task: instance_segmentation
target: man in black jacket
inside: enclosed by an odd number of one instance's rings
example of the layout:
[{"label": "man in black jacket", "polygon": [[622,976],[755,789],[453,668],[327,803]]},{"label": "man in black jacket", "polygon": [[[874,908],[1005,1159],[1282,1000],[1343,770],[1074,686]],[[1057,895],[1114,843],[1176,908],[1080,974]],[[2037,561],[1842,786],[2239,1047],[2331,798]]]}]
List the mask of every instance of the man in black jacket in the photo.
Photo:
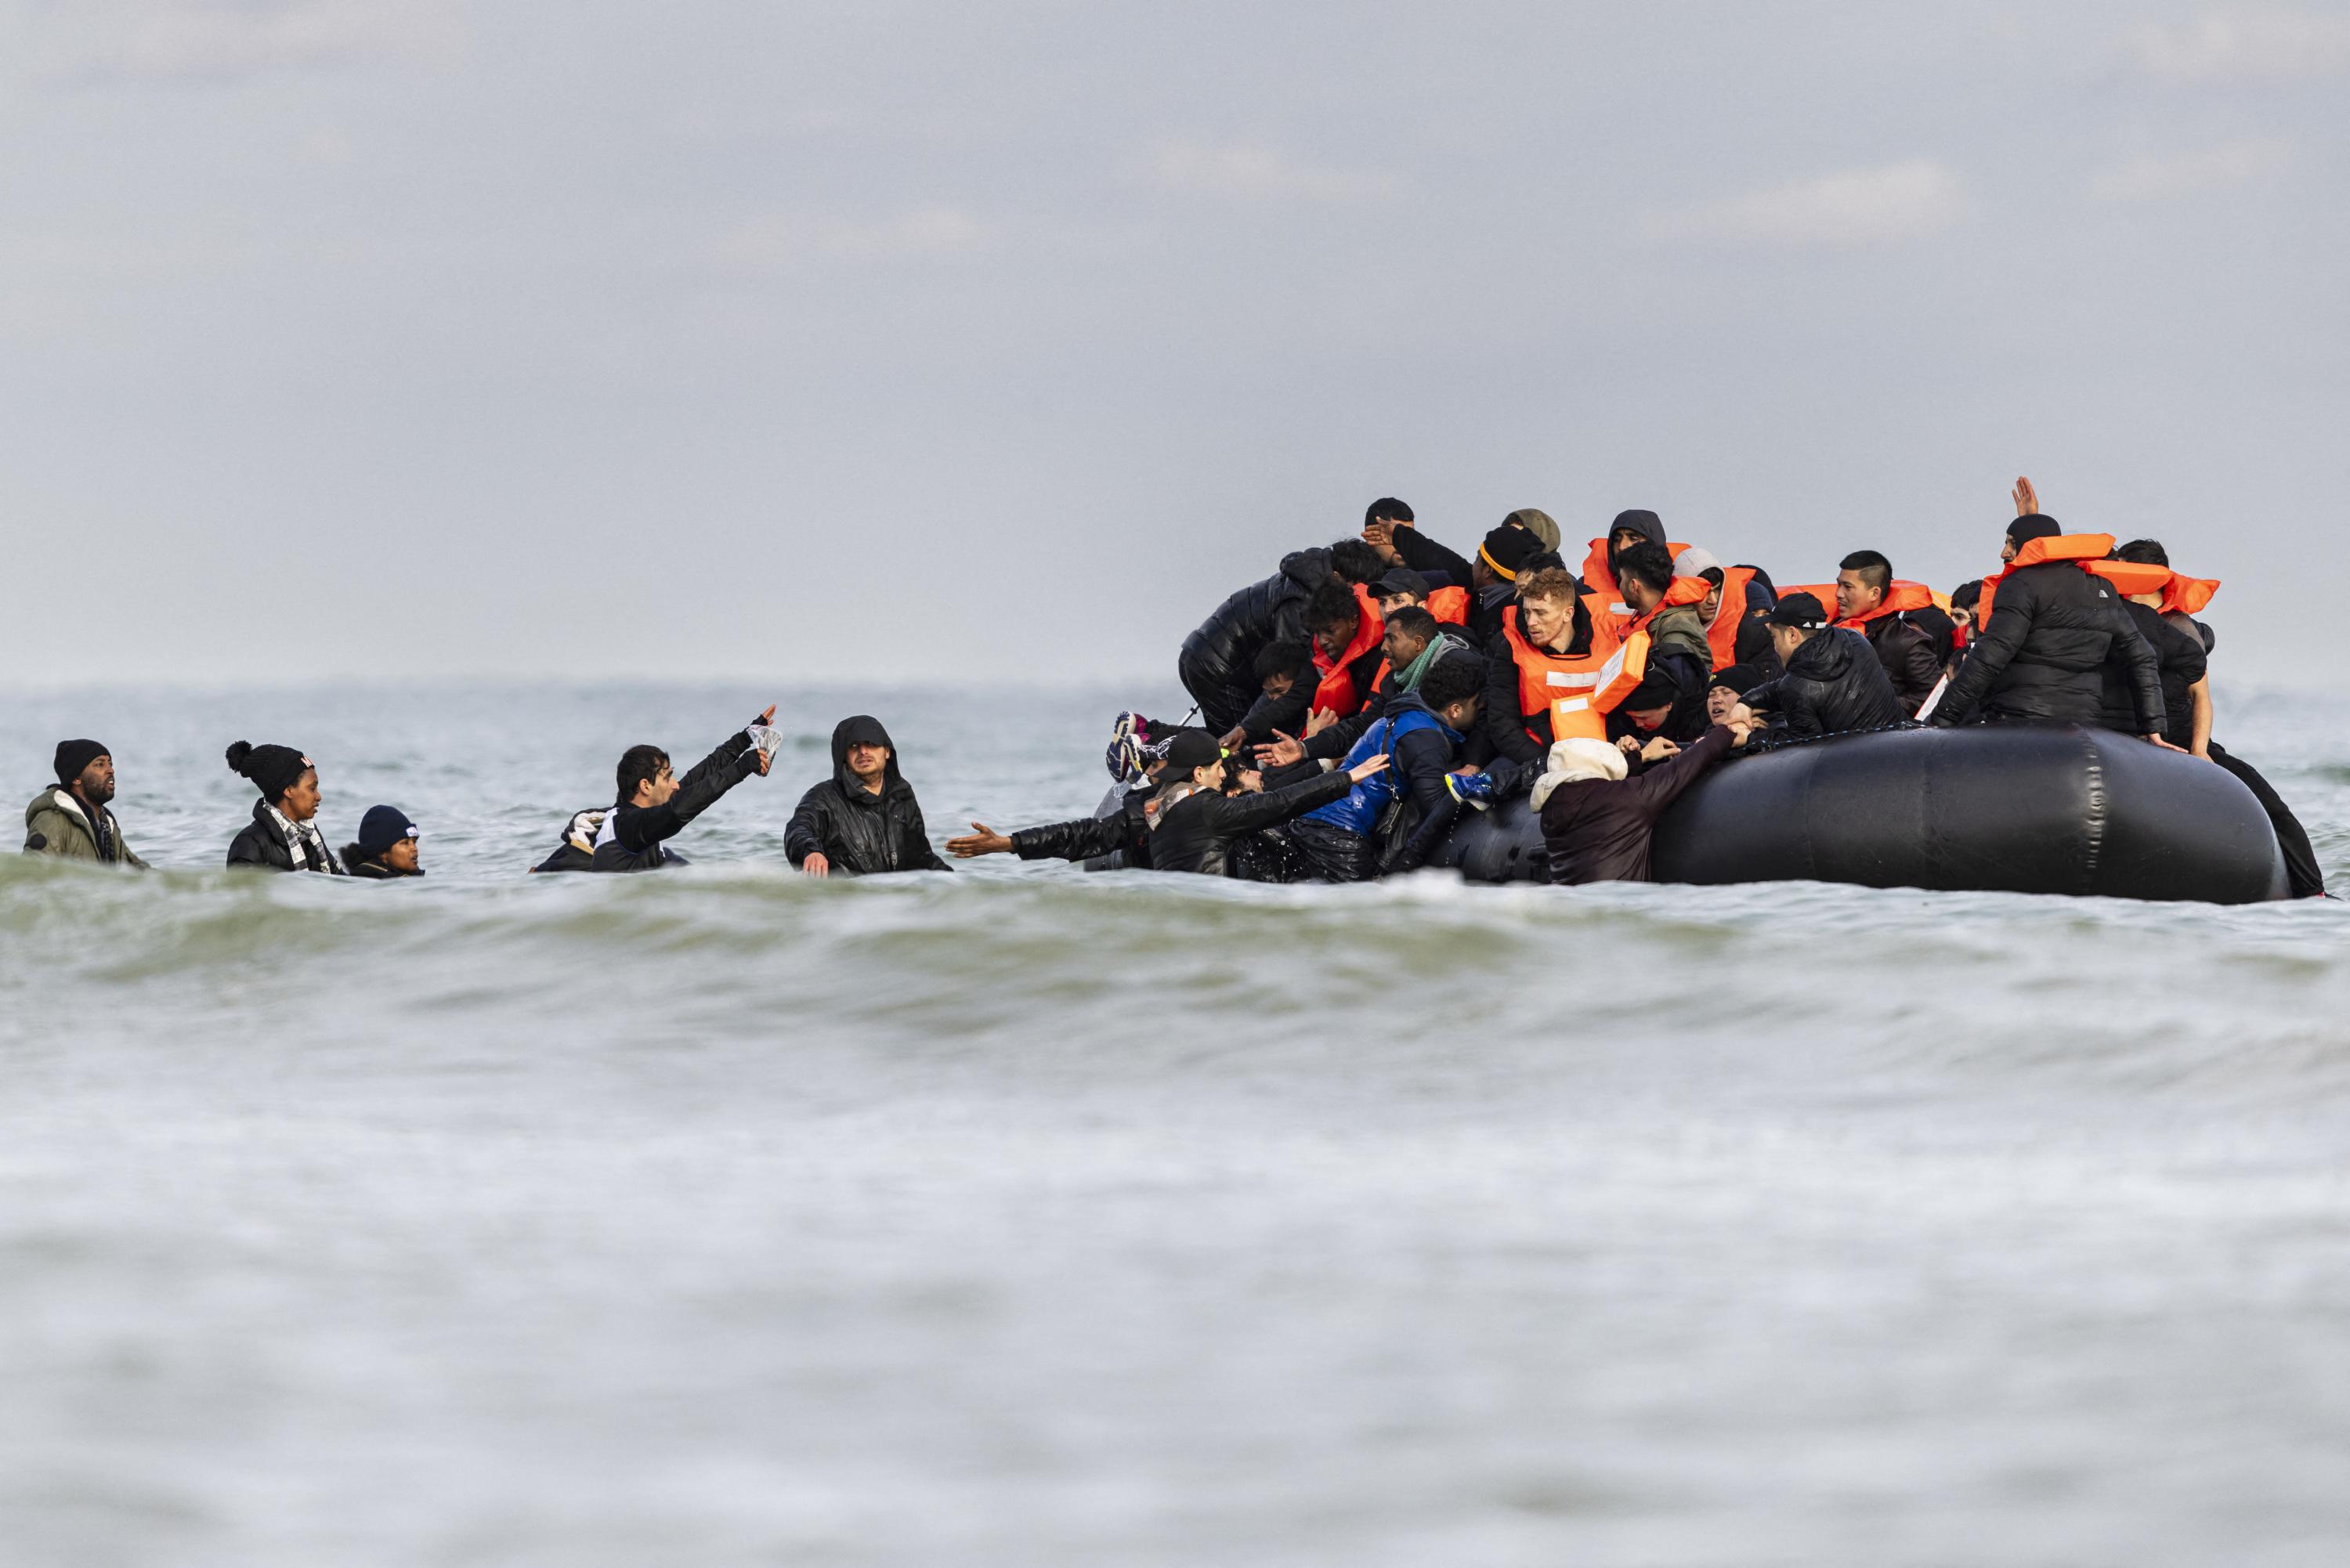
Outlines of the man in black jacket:
[{"label": "man in black jacket", "polygon": [[1199,732],[1179,735],[1170,747],[1166,782],[1152,807],[1151,857],[1153,870],[1228,876],[1234,839],[1293,819],[1315,808],[1346,797],[1355,784],[1383,771],[1388,763],[1386,755],[1371,756],[1349,770],[1336,770],[1269,793],[1226,795],[1222,791],[1226,765],[1224,750],[1213,738]]},{"label": "man in black jacket", "polygon": [[930,845],[920,808],[912,789],[899,774],[894,744],[885,728],[873,716],[858,715],[841,721],[832,735],[833,777],[806,792],[786,829],[785,852],[792,864],[808,876],[822,878],[836,870],[858,876],[919,870],[951,870]]},{"label": "man in black jacket", "polygon": [[1933,637],[1908,621],[1903,614],[1883,607],[1894,577],[1887,557],[1872,549],[1851,553],[1843,558],[1835,585],[1836,621],[1848,625],[1856,621],[1891,682],[1906,717],[1914,715],[1941,679],[1941,663]]},{"label": "man in black jacket", "polygon": [[[669,754],[659,747],[642,743],[625,752],[616,769],[616,803],[608,808],[593,808],[575,814],[558,847],[532,871],[636,872],[688,863],[665,843],[744,778],[768,773],[773,758],[754,742],[748,728],[731,736],[680,779],[674,774]],[[752,724],[765,727],[775,711],[772,704]]]},{"label": "man in black jacket", "polygon": [[[2071,560],[2051,560],[2010,570],[1997,584],[1991,617],[1970,643],[1969,655],[1930,717],[1930,723],[1942,728],[1975,718],[2095,724],[2099,718],[2103,664],[2116,652],[2126,660],[2137,722],[2131,732],[2158,743],[2167,722],[2156,657],[2137,633],[2109,586]],[[2036,512],[2019,516],[2009,525],[2002,559],[2012,562],[2031,541],[2063,535],[2056,521]]]},{"label": "man in black jacket", "polygon": [[1220,736],[1244,726],[1260,736],[1271,731],[1259,711],[1261,697],[1251,670],[1258,652],[1274,642],[1308,643],[1303,611],[1314,590],[1335,576],[1347,583],[1369,585],[1384,568],[1376,552],[1361,539],[1346,539],[1327,548],[1305,549],[1285,556],[1274,576],[1232,593],[1184,642],[1178,658],[1178,677],[1199,708],[1201,725]]},{"label": "man in black jacket", "polygon": [[1885,670],[1861,633],[1828,624],[1825,607],[1808,592],[1788,594],[1764,618],[1785,673],[1742,694],[1742,714],[1733,708],[1732,720],[1768,714],[1769,727],[1755,743],[1798,736],[1828,734],[1894,725],[1908,716]]}]

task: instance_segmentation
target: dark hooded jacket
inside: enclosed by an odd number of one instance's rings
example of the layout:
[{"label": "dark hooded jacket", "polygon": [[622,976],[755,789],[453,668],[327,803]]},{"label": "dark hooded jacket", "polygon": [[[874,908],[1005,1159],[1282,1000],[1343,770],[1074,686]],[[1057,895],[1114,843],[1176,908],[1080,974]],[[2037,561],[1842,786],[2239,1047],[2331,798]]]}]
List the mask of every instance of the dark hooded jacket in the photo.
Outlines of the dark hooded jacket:
[{"label": "dark hooded jacket", "polygon": [[1889,680],[1905,717],[1913,716],[1941,679],[1941,659],[1936,656],[1934,639],[1898,614],[1887,614],[1865,624],[1861,632]]},{"label": "dark hooded jacket", "polygon": [[653,807],[621,804],[576,813],[567,826],[563,842],[534,872],[573,871],[623,872],[656,869],[687,862],[664,844],[743,779],[759,772],[759,753],[746,729],[731,736],[681,778],[670,800]]},{"label": "dark hooded jacket", "polygon": [[1652,880],[1651,850],[1654,824],[1678,797],[1730,753],[1733,737],[1728,729],[1716,726],[1678,754],[1620,781],[1592,779],[1562,784],[1550,794],[1539,812],[1552,882],[1560,884]]},{"label": "dark hooded jacket", "polygon": [[2012,569],[1998,585],[1991,615],[1931,717],[1934,726],[1949,726],[1974,718],[2096,724],[2101,710],[2104,664],[2117,652],[2127,663],[2126,681],[2137,711],[2132,733],[2161,733],[2168,725],[2158,661],[2109,584],[2069,561],[2054,561]]},{"label": "dark hooded jacket", "polygon": [[1151,869],[1149,822],[1145,808],[1157,791],[1148,786],[1127,790],[1105,813],[1094,817],[1045,825],[1019,830],[1011,835],[1013,852],[1022,859],[1056,858],[1087,862],[1122,853],[1124,868]]},{"label": "dark hooded jacket", "polygon": [[1207,720],[1211,730],[1221,718],[1242,723],[1241,715],[1262,704],[1253,662],[1263,649],[1280,641],[1311,644],[1304,627],[1304,610],[1314,591],[1332,576],[1331,552],[1325,546],[1294,552],[1283,559],[1275,574],[1233,593],[1183,642],[1177,662],[1181,681],[1207,715],[1211,708],[1222,710]]},{"label": "dark hooded jacket", "polygon": [[270,802],[255,801],[252,819],[233,840],[226,856],[226,865],[286,872],[301,871],[339,876],[346,874],[321,840],[314,846],[306,838],[301,841],[298,859],[296,848],[289,846],[270,815]]},{"label": "dark hooded jacket", "polygon": [[1828,734],[1894,725],[1908,717],[1891,681],[1865,636],[1848,628],[1831,627],[1808,639],[1787,662],[1784,674],[1746,692],[1742,700],[1759,713],[1767,711],[1773,715],[1770,734],[1757,739]]},{"label": "dark hooded jacket", "polygon": [[[813,853],[823,853],[834,871],[859,875],[951,868],[931,846],[914,790],[900,775],[897,748],[879,721],[861,714],[841,721],[832,735],[833,777],[806,792],[786,829],[785,853],[795,867]],[[890,750],[879,794],[868,790],[848,769],[846,756],[852,743],[879,744]]]},{"label": "dark hooded jacket", "polygon": [[347,845],[342,857],[348,875],[355,878],[385,880],[423,877],[425,873],[421,867],[411,871],[399,870],[370,856],[357,843]]},{"label": "dark hooded jacket", "polygon": [[1211,790],[1196,791],[1161,809],[1151,831],[1150,856],[1152,869],[1220,876],[1229,875],[1234,841],[1347,796],[1354,784],[1347,772],[1336,770],[1263,794],[1228,795]]},{"label": "dark hooded jacket", "polygon": [[[2193,726],[2192,686],[2208,674],[2208,655],[2200,639],[2178,628],[2156,608],[2125,600],[2123,607],[2157,659],[2167,721],[2164,738],[2183,748],[2190,744]],[[2117,653],[2103,666],[2100,722],[2109,728],[2135,733],[2137,721],[2127,661]]]}]

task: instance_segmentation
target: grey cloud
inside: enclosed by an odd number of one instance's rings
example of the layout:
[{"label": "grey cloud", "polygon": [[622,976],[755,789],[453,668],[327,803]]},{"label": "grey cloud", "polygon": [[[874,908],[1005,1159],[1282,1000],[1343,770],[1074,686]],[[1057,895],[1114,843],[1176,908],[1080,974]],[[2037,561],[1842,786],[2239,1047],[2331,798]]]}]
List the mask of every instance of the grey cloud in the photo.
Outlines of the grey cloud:
[{"label": "grey cloud", "polygon": [[1641,231],[1653,240],[1702,239],[1785,245],[1853,246],[1902,242],[1939,234],[1966,219],[1970,206],[1962,182],[1953,171],[1938,161],[1921,159],[1777,183],[1757,191],[1689,206],[1652,210],[1642,216]]},{"label": "grey cloud", "polygon": [[2350,15],[2240,5],[2208,10],[2181,24],[2143,23],[2130,30],[2127,42],[2139,66],[2156,77],[2188,82],[2327,76],[2350,67]]}]

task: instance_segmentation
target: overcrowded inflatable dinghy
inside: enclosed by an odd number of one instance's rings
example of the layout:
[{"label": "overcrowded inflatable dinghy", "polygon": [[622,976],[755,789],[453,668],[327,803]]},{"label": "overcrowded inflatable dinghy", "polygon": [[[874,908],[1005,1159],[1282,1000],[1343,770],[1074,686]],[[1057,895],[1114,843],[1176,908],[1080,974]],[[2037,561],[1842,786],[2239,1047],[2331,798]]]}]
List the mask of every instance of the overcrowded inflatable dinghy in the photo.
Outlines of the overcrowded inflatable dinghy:
[{"label": "overcrowded inflatable dinghy", "polygon": [[[2285,867],[2273,830],[2253,794],[2219,765],[2113,732],[2073,726],[1977,725],[1939,730],[1915,728],[1833,736],[1725,763],[1689,790],[1658,824],[1652,852],[1658,881],[1710,884],[1803,879],[1940,890],[1990,890],[2238,904],[2286,897]],[[1431,861],[1484,883],[1542,878],[1545,863],[1539,821],[1523,796],[1456,826]]]}]

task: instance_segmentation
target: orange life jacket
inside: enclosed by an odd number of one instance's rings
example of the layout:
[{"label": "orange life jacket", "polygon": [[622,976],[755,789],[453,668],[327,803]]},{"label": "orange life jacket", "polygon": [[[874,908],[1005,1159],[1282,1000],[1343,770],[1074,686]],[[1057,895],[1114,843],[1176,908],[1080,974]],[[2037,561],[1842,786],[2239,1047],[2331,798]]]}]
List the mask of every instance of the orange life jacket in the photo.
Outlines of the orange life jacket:
[{"label": "orange life jacket", "polygon": [[[1648,639],[1642,632],[1618,645],[1602,625],[1595,624],[1589,650],[1580,655],[1560,654],[1531,644],[1520,629],[1519,608],[1514,604],[1503,611],[1503,628],[1518,670],[1522,722],[1547,711],[1551,717],[1553,740],[1578,737],[1606,740],[1606,716],[1638,687],[1645,675]],[[1540,734],[1528,724],[1527,736],[1539,742]]]},{"label": "orange life jacket", "polygon": [[1735,647],[1738,632],[1749,609],[1748,587],[1756,572],[1751,567],[1726,568],[1716,614],[1705,629],[1714,673],[1736,663]]},{"label": "orange life jacket", "polygon": [[2206,607],[2221,585],[2219,579],[2193,579],[2175,572],[2159,610],[2165,615],[2177,613],[2193,616]]},{"label": "orange life jacket", "polygon": [[1471,606],[1469,589],[1459,587],[1444,587],[1430,590],[1425,607],[1440,624],[1466,625]]},{"label": "orange life jacket", "polygon": [[1384,624],[1376,601],[1363,585],[1353,585],[1358,608],[1358,622],[1356,634],[1340,657],[1332,661],[1316,642],[1313,660],[1321,676],[1310,706],[1313,710],[1328,709],[1345,718],[1357,712],[1369,693],[1358,693],[1350,670],[1354,661],[1379,644],[1384,636]]},{"label": "orange life jacket", "polygon": [[2191,616],[2206,607],[2220,585],[2218,580],[2190,579],[2166,566],[2109,560],[2088,563],[2087,569],[2113,583],[2117,590],[2126,596],[2161,595],[2158,611],[2163,614],[2182,613]]},{"label": "orange life jacket", "polygon": [[2064,560],[2088,570],[2092,562],[2102,562],[2115,545],[2112,535],[2067,535],[2029,540],[2000,572],[1985,577],[1973,621],[1978,628],[1988,628],[1998,584],[2012,572],[2032,566]]},{"label": "orange life jacket", "polygon": [[1886,617],[1935,606],[1949,611],[1949,597],[1920,583],[1897,579],[1888,585],[1885,597],[1872,610],[1856,617],[1838,618],[1835,608],[1837,602],[1835,582],[1780,590],[1782,599],[1795,592],[1812,593],[1828,612],[1832,624],[1850,629],[1863,629],[1868,623]]},{"label": "orange life jacket", "polygon": [[1658,605],[1644,614],[1618,618],[1617,635],[1622,638],[1637,633],[1643,633],[1656,616],[1667,607],[1700,604],[1711,590],[1711,585],[1702,578],[1676,576],[1670,580],[1667,590]]},{"label": "orange life jacket", "polygon": [[[1629,605],[1624,602],[1608,557],[1607,537],[1590,541],[1589,551],[1580,575],[1587,591],[1602,597],[1607,614],[1620,625],[1627,621],[1632,613]],[[1676,559],[1690,546],[1679,543],[1669,543],[1666,547]]]}]

